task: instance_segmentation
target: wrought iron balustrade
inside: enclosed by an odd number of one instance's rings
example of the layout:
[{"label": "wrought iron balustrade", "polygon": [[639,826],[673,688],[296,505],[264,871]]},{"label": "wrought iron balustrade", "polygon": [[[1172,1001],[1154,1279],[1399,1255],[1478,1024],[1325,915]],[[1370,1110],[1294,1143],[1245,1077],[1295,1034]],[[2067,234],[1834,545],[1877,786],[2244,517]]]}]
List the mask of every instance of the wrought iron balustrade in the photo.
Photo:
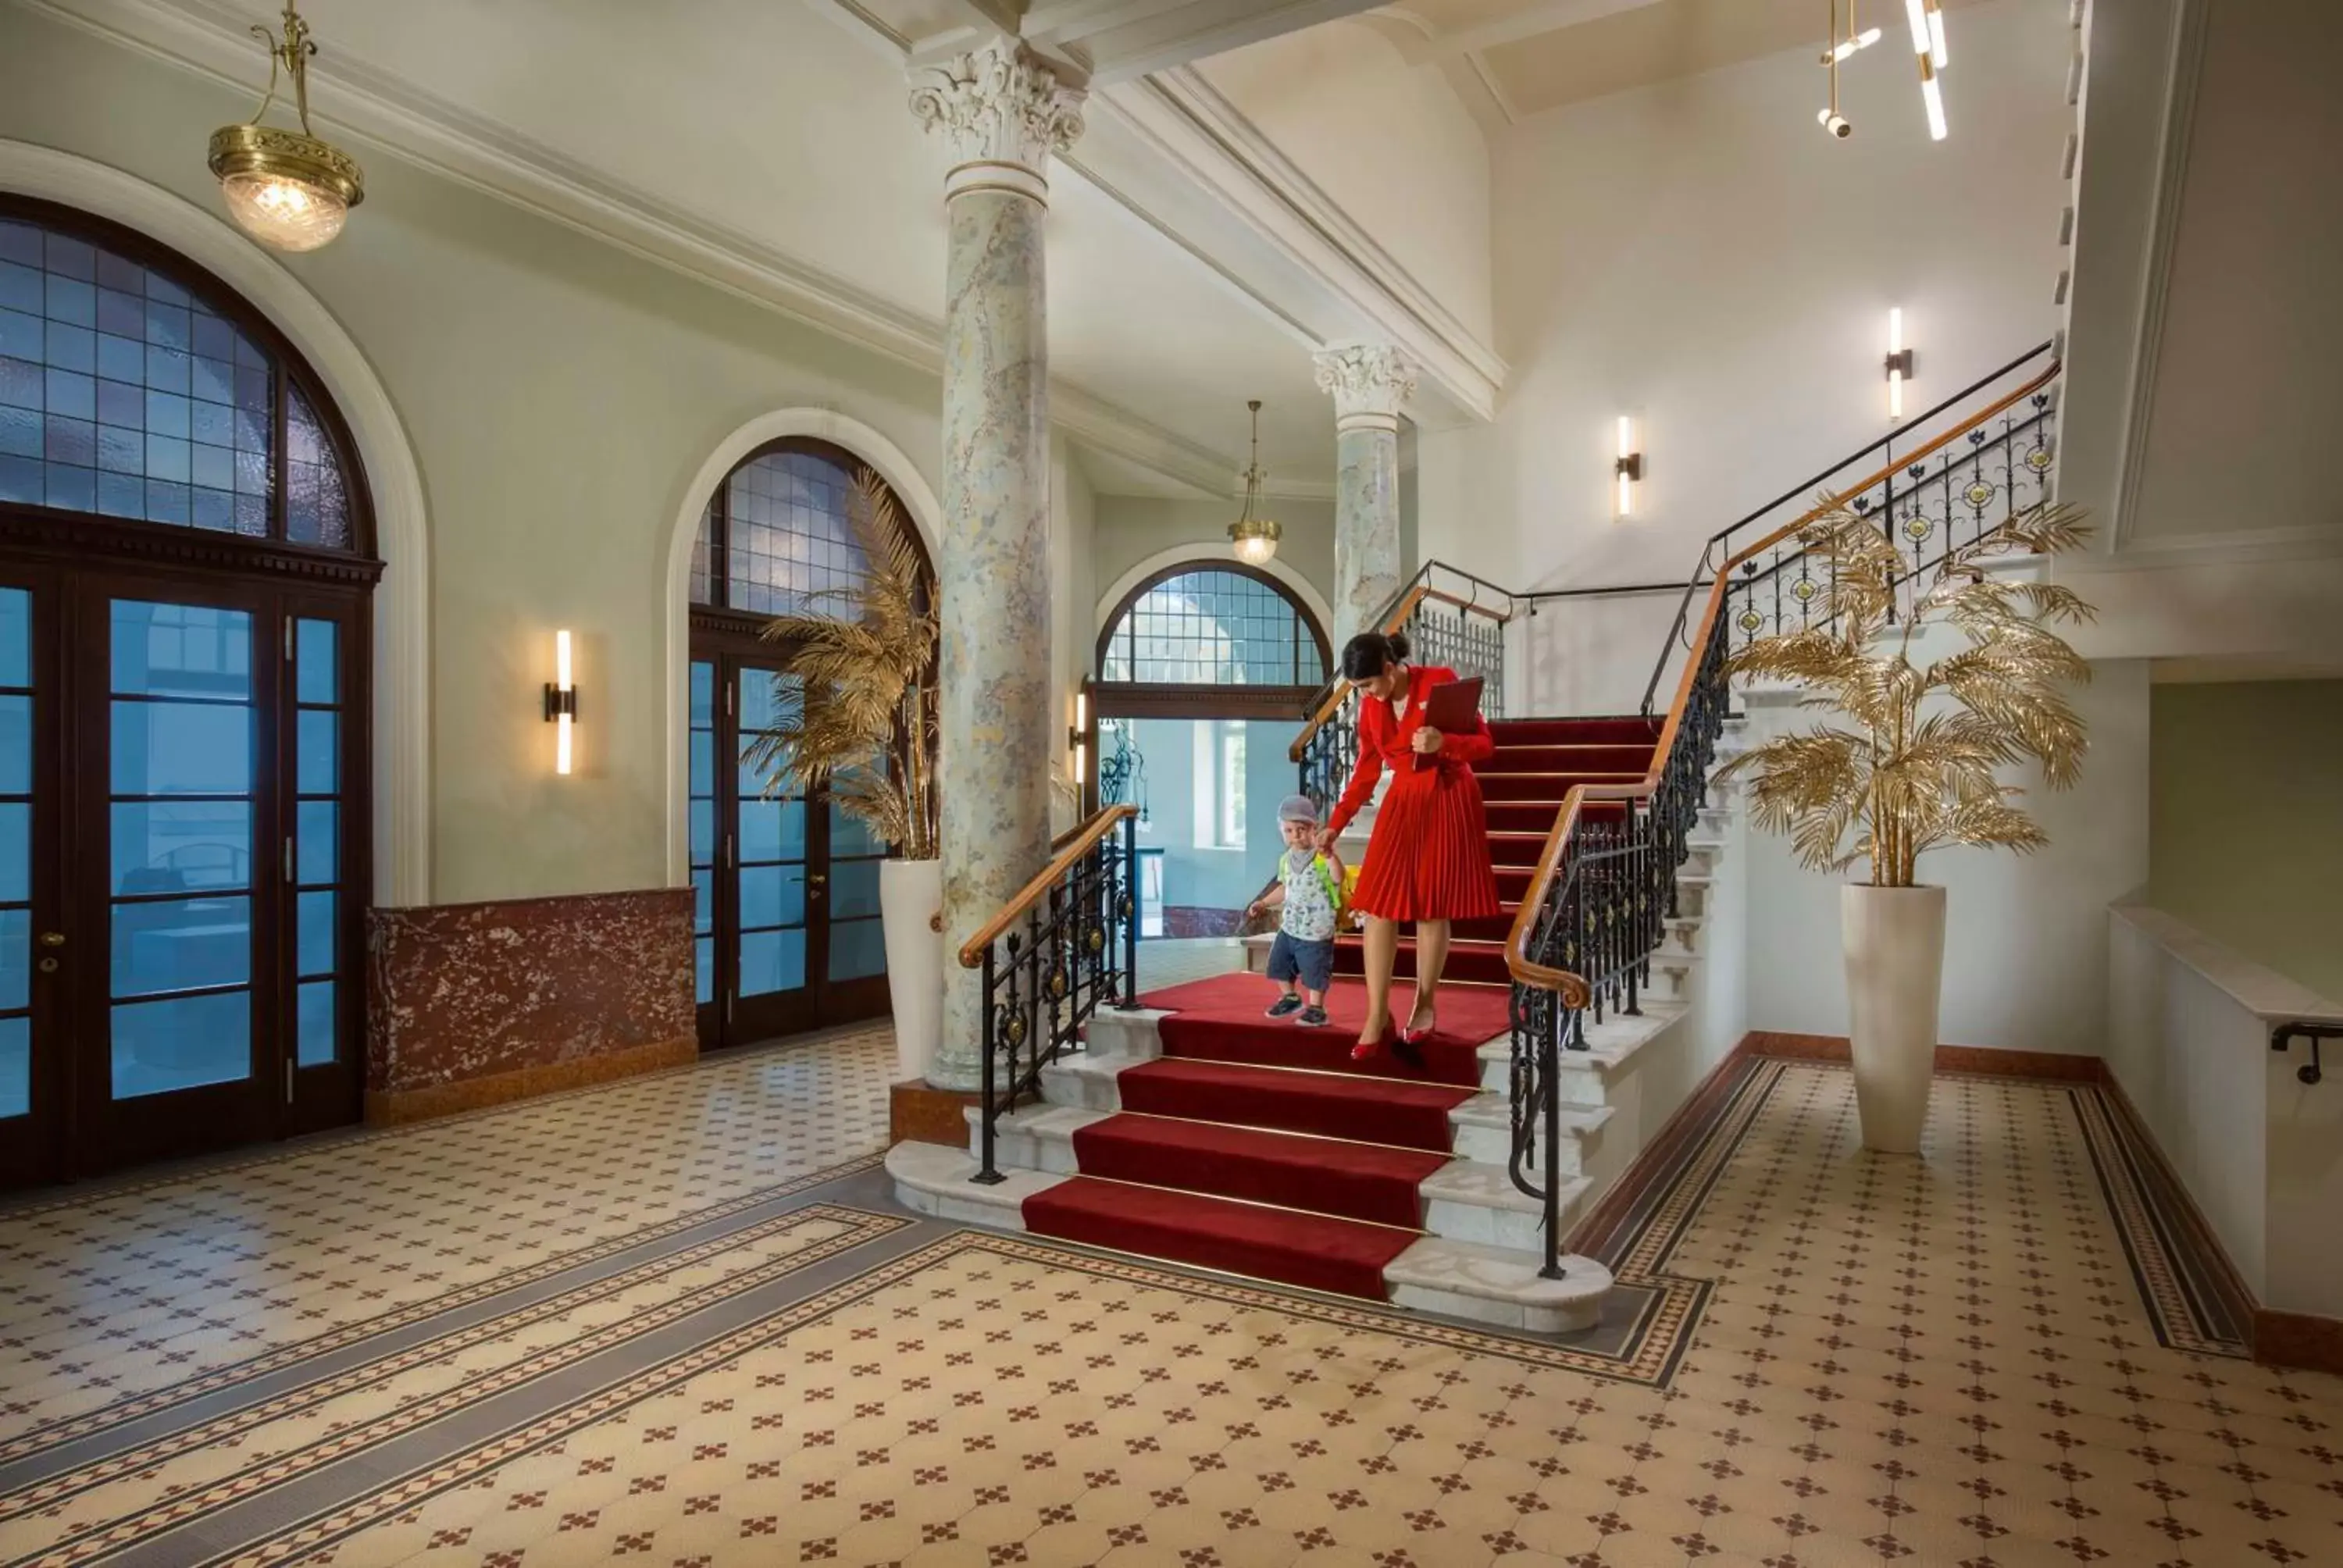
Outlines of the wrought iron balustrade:
[{"label": "wrought iron balustrade", "polygon": [[1135,806],[1126,803],[1104,807],[1061,843],[1051,862],[958,954],[962,967],[982,970],[981,1113],[980,1169],[972,1180],[988,1185],[1004,1181],[996,1161],[997,1123],[1001,1117],[1040,1096],[1041,1070],[1083,1047],[1084,1027],[1101,1008],[1135,1009],[1140,897]]},{"label": "wrought iron balustrade", "polygon": [[1713,613],[1704,621],[1700,655],[1684,681],[1652,773],[1637,784],[1574,787],[1568,795],[1509,939],[1508,963],[1513,973],[1511,1061],[1512,1147],[1508,1173],[1518,1191],[1544,1201],[1544,1273],[1560,1277],[1560,1163],[1562,1053],[1587,1050],[1586,1021],[1614,1011],[1635,1016],[1650,981],[1651,961],[1677,910],[1676,873],[1686,859],[1732,696],[1725,671],[1728,638],[1722,618]]},{"label": "wrought iron balustrade", "polygon": [[1805,552],[1784,520],[1810,512],[1819,495],[1871,516],[1914,558],[1910,592],[1925,591],[1925,571],[2050,493],[2056,457],[2056,396],[2060,367],[2046,341],[1711,536],[1695,570],[1685,582],[1676,615],[1648,682],[1640,711],[1652,716],[1667,670],[1688,649],[1697,606],[1721,570],[1735,575],[1727,618],[1738,643],[1813,623],[1829,605],[1827,568]]}]

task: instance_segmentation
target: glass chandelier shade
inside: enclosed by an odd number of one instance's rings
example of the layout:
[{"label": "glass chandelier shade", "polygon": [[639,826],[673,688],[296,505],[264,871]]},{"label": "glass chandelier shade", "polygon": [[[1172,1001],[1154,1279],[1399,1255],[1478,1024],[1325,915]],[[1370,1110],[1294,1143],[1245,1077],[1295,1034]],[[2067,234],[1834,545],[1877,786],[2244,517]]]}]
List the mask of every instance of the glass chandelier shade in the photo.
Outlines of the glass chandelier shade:
[{"label": "glass chandelier shade", "polygon": [[[266,46],[272,65],[268,91],[251,121],[222,127],[210,137],[207,165],[221,183],[225,203],[233,220],[251,236],[280,251],[303,252],[320,248],[341,233],[349,209],[363,200],[363,174],[353,158],[310,132],[307,96],[306,63],[316,51],[306,23],[289,4],[284,13],[281,42],[260,25],[251,29]],[[296,131],[260,123],[276,96],[280,71],[290,77],[301,128]]]},{"label": "glass chandelier shade", "polygon": [[1258,459],[1258,415],[1262,405],[1258,399],[1248,402],[1252,422],[1252,459],[1244,477],[1246,486],[1242,516],[1227,529],[1237,559],[1251,566],[1262,566],[1275,556],[1282,531],[1278,522],[1257,515],[1260,487],[1265,477]]}]

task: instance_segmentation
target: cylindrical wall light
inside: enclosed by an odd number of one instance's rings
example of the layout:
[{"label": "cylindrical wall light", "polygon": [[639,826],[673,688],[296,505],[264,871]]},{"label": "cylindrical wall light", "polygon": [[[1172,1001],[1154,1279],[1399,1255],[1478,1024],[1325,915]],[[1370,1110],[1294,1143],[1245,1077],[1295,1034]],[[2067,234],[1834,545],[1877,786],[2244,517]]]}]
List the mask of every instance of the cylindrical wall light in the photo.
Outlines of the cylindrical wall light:
[{"label": "cylindrical wall light", "polygon": [[1089,690],[1086,683],[1076,692],[1074,723],[1069,733],[1069,744],[1071,753],[1071,782],[1080,789],[1087,785],[1087,755],[1089,748]]},{"label": "cylindrical wall light", "polygon": [[1625,518],[1632,515],[1633,485],[1641,478],[1642,455],[1635,448],[1631,417],[1622,414],[1616,419],[1614,474],[1615,490],[1614,512],[1615,518]]},{"label": "cylindrical wall light", "polygon": [[1887,351],[1885,357],[1885,369],[1888,389],[1888,416],[1891,421],[1900,421],[1904,415],[1904,386],[1914,374],[1915,354],[1903,342],[1903,321],[1900,307],[1889,311]]},{"label": "cylindrical wall light", "polygon": [[557,726],[556,771],[559,775],[569,775],[573,769],[573,729],[578,712],[577,691],[573,677],[571,633],[566,629],[557,630],[555,643],[556,678],[544,688],[544,709],[546,720]]}]

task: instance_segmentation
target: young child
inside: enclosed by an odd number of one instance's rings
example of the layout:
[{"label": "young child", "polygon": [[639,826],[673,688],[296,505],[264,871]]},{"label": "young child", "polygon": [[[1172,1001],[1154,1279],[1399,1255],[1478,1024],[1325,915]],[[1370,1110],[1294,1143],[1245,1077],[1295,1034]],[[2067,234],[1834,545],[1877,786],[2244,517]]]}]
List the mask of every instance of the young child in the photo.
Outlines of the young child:
[{"label": "young child", "polygon": [[1265,1010],[1269,1018],[1285,1018],[1299,1011],[1298,1025],[1319,1028],[1329,1021],[1323,1000],[1332,978],[1338,910],[1345,873],[1340,859],[1314,848],[1320,821],[1316,805],[1305,795],[1294,794],[1282,802],[1279,811],[1280,826],[1286,851],[1279,860],[1279,886],[1248,908],[1249,916],[1274,908],[1282,910],[1280,930],[1272,948],[1267,974],[1282,987],[1282,995]]}]

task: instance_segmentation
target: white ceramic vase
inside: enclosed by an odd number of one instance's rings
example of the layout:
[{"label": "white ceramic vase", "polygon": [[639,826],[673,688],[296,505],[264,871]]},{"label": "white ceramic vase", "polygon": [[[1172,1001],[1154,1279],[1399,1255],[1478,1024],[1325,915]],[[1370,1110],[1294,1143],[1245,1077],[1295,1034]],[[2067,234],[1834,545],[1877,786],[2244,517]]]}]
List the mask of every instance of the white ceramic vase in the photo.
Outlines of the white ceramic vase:
[{"label": "white ceramic vase", "polygon": [[940,1045],[944,989],[945,937],[933,924],[940,907],[941,884],[940,859],[887,859],[880,865],[880,898],[893,1023],[898,1043],[897,1081],[923,1080],[931,1070]]},{"label": "white ceramic vase", "polygon": [[1925,1127],[1937,1035],[1946,921],[1946,892],[1942,887],[1886,888],[1848,884],[1842,889],[1842,922],[1852,1057],[1862,1141],[1865,1148],[1891,1153],[1917,1153]]}]

